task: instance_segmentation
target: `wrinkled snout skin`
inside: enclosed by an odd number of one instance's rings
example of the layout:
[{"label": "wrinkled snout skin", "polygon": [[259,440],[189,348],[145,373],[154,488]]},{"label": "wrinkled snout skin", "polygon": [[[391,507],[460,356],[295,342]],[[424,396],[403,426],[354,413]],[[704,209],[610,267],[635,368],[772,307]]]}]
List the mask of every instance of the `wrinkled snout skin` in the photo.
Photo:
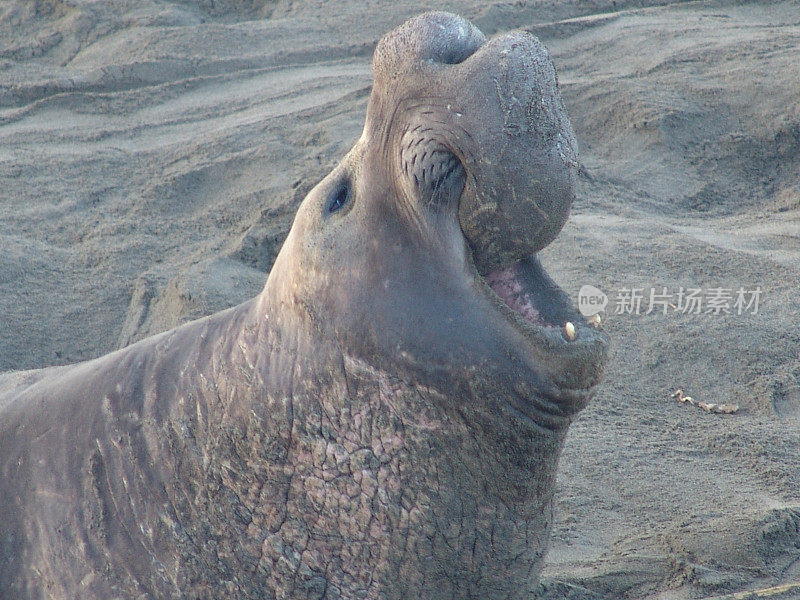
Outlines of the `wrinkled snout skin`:
[{"label": "wrinkled snout skin", "polygon": [[[535,37],[523,32],[514,32],[488,40],[471,23],[444,13],[430,13],[406,23],[380,41],[372,61],[375,81],[364,129],[391,149],[414,143],[422,135],[437,139],[457,156],[467,171],[467,187],[459,205],[459,220],[481,273],[539,251],[554,239],[566,221],[574,195],[577,161],[576,141],[558,91],[557,76],[546,49]],[[396,174],[402,169],[395,163]]]},{"label": "wrinkled snout skin", "polygon": [[249,302],[80,365],[0,375],[0,598],[106,600],[110,598],[318,600],[528,600],[536,589],[550,534],[557,461],[571,420],[588,401],[602,371],[606,341],[600,332],[569,344],[558,335],[533,337],[506,318],[477,273],[525,256],[548,244],[563,226],[573,196],[575,143],[557,91],[554,69],[541,45],[529,35],[514,32],[488,41],[463,18],[431,12],[409,21],[379,42],[374,59],[375,82],[363,133],[348,156],[306,196],[261,295]]}]

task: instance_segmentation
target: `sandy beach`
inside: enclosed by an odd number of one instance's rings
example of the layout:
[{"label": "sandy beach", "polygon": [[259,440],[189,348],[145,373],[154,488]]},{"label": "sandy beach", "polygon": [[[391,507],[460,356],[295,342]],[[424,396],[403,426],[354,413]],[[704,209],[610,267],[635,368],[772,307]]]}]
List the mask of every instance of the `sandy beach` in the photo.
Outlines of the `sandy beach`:
[{"label": "sandy beach", "polygon": [[800,598],[800,62],[800,6],[797,2],[513,1],[400,2],[221,0],[9,0],[0,5],[0,372],[82,361],[249,299],[259,293],[302,198],[348,151],[361,132],[371,81],[370,57],[379,38],[409,17],[429,9],[450,10],[471,19],[486,35],[522,28],[538,36],[550,51],[580,149],[579,193],[569,221],[555,242],[540,254],[546,269],[577,302],[580,288],[590,284],[608,297],[602,323],[614,343],[601,391],[572,426],[560,465],[554,533],[540,592],[540,598],[677,600],[715,598],[783,585],[771,598]]}]

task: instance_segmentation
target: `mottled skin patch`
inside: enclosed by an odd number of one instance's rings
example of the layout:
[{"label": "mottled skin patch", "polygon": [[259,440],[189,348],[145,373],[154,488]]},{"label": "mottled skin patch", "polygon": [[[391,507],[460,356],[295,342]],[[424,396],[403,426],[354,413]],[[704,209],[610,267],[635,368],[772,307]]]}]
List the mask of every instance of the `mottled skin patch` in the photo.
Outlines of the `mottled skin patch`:
[{"label": "mottled skin patch", "polygon": [[[553,67],[534,38],[519,33],[486,42],[480,32],[453,15],[434,13],[416,18],[386,37],[375,51],[375,84],[363,136],[341,164],[306,197],[261,295],[247,303],[83,364],[0,376],[0,597],[18,599],[71,598],[419,600],[529,598],[537,582],[549,535],[556,463],[570,420],[588,401],[602,371],[607,339],[584,323],[529,253],[549,243],[563,224],[572,196],[573,166],[560,144],[573,137],[558,100]],[[515,260],[521,295],[535,300],[542,324],[528,324],[489,289],[477,269]],[[530,119],[530,101],[520,117],[507,100],[534,89],[555,116],[541,127],[507,128],[508,119]],[[556,326],[566,318],[575,320],[579,339],[567,344]],[[488,231],[472,231],[479,212]],[[540,137],[555,126],[559,135]]]}]

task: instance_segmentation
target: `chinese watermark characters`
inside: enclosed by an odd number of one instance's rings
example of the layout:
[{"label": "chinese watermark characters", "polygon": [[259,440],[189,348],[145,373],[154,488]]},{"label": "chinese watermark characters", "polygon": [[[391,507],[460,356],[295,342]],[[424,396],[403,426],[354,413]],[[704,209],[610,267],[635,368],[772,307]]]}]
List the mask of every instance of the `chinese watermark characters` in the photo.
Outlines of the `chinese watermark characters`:
[{"label": "chinese watermark characters", "polygon": [[[717,287],[707,288],[688,288],[680,287],[676,290],[671,290],[666,287],[640,288],[634,287],[618,289],[614,298],[613,313],[619,315],[634,315],[660,313],[665,315],[671,312],[685,314],[731,315],[757,314],[762,301],[762,290],[759,286],[754,289]],[[609,297],[595,286],[585,285],[579,290],[578,307],[583,315],[588,317],[604,311],[609,303]]]}]

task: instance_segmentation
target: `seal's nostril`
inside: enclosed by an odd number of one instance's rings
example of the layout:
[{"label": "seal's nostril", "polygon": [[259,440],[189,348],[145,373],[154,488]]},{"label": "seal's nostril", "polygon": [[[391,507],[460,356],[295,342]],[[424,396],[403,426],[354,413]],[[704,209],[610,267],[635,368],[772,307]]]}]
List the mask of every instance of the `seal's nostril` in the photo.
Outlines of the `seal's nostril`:
[{"label": "seal's nostril", "polygon": [[457,15],[444,12],[432,12],[421,15],[416,19],[412,19],[411,23],[414,28],[418,41],[419,58],[428,59],[445,64],[457,64],[464,61],[482,46],[486,39],[484,35],[473,25],[468,21]]},{"label": "seal's nostril", "polygon": [[376,50],[374,61],[377,78],[380,72],[393,72],[406,69],[417,60],[430,61],[442,64],[459,64],[477,51],[486,41],[485,36],[472,23],[457,15],[444,12],[429,12],[409,20],[396,30],[382,39]]},{"label": "seal's nostril", "polygon": [[474,53],[477,48],[473,49],[462,46],[455,46],[443,49],[444,51],[438,56],[433,59],[441,63],[448,64],[457,64],[462,62]]},{"label": "seal's nostril", "polygon": [[445,13],[433,13],[434,17],[445,17],[435,19],[433,28],[432,38],[429,42],[430,58],[435,61],[446,64],[457,64],[464,61],[481,47],[485,41],[483,34],[470,23],[458,16]]}]

